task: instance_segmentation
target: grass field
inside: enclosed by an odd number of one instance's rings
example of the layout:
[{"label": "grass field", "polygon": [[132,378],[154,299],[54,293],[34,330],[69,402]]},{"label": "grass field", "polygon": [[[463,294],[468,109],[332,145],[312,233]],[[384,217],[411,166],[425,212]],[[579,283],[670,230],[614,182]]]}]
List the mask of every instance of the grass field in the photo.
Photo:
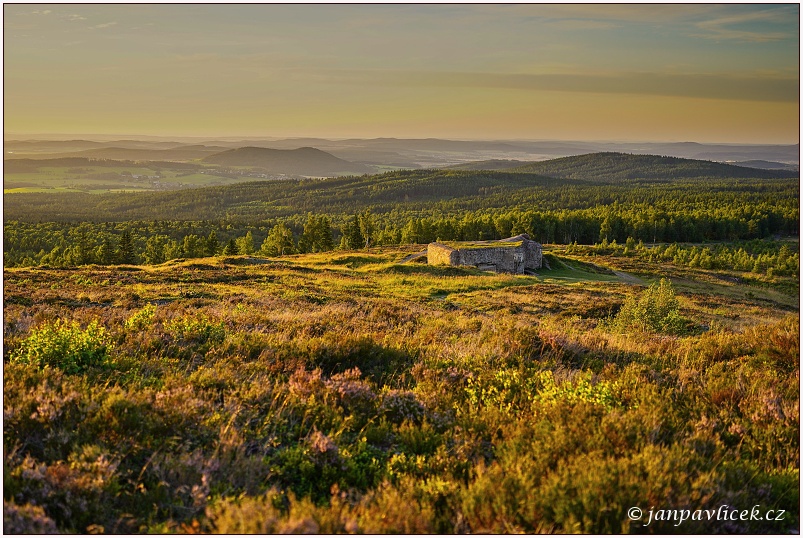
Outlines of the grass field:
[{"label": "grass field", "polygon": [[[628,258],[547,254],[552,268],[534,276],[490,274],[473,269],[396,263],[421,247],[409,246],[264,259],[241,256],[176,260],[157,266],[5,269],[4,296],[4,468],[5,531],[297,533],[611,532],[795,532],[799,527],[799,303],[788,287],[727,283],[714,271],[654,265]],[[677,332],[628,329],[621,314],[667,275],[675,289]],[[708,521],[630,521],[628,509],[715,510],[726,504],[737,509],[784,510],[782,520]]]},{"label": "grass field", "polygon": [[221,176],[210,173],[206,174],[141,167],[82,166],[74,168],[66,167],[42,167],[33,172],[4,173],[4,195],[25,192],[74,192],[78,191],[94,193],[125,191],[141,191],[160,190],[182,186],[200,187],[204,186],[230,184],[245,181],[254,181],[253,177],[235,177]]}]

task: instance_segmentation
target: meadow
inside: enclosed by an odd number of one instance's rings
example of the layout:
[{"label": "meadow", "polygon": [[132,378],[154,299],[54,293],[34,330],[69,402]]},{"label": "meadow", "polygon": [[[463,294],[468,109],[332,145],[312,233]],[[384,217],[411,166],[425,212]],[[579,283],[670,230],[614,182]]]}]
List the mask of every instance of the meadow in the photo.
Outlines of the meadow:
[{"label": "meadow", "polygon": [[[552,269],[533,275],[497,275],[472,269],[399,262],[422,245],[390,246],[276,257],[228,256],[171,260],[159,265],[6,268],[4,291],[4,532],[441,533],[585,532],[596,533],[786,533],[799,531],[799,271],[769,274],[716,266],[730,251],[710,251],[711,262],[700,263],[699,251],[625,252],[606,243],[595,247],[559,246],[546,253]],[[630,520],[628,510],[716,510],[723,506],[760,512],[762,519]]]},{"label": "meadow", "polygon": [[164,170],[157,167],[152,168],[135,165],[131,166],[107,166],[57,167],[41,167],[31,171],[3,173],[4,194],[58,192],[82,192],[92,194],[99,194],[113,192],[142,192],[174,189],[184,187],[194,187],[229,184],[247,180],[247,177],[221,174],[212,169],[207,173],[195,173],[179,170]]}]

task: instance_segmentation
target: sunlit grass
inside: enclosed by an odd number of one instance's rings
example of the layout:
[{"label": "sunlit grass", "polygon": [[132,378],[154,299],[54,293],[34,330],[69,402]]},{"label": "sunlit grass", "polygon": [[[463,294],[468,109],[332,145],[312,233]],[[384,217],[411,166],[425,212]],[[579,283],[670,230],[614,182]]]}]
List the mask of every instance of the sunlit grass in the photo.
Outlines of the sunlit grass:
[{"label": "sunlit grass", "polygon": [[[267,258],[242,256],[176,260],[157,266],[7,269],[4,274],[6,509],[19,516],[21,529],[57,528],[61,532],[295,532],[614,532],[643,530],[627,519],[627,507],[659,505],[711,509],[723,504],[783,508],[790,518],[782,523],[690,524],[683,532],[786,532],[799,526],[799,318],[788,297],[778,302],[728,286],[710,287],[713,271],[671,273],[681,315],[690,320],[691,330],[680,335],[612,330],[606,321],[646,288],[610,274],[611,267],[654,283],[667,274],[664,267],[594,257],[563,258],[566,264],[535,276],[494,274],[467,268],[397,263],[420,246]],[[56,360],[28,364],[12,357],[52,348],[47,327],[66,327],[79,336],[90,327],[103,328],[104,358],[66,372]],[[673,526],[657,523],[656,532],[678,532]]]}]

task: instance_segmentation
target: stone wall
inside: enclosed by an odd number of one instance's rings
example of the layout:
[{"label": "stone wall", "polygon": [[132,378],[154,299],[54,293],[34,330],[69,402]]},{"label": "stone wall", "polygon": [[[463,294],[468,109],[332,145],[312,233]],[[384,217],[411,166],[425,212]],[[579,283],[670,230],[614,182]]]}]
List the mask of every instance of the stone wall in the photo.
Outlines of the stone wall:
[{"label": "stone wall", "polygon": [[458,265],[460,264],[458,251],[440,243],[432,243],[428,245],[427,252],[427,263],[431,265]]},{"label": "stone wall", "polygon": [[492,242],[487,246],[478,247],[473,245],[466,244],[466,248],[456,248],[436,242],[428,245],[427,254],[428,265],[463,265],[475,267],[485,270],[508,273],[524,273],[525,269],[530,270],[540,269],[542,265],[542,250],[540,244],[529,239],[525,236],[518,236],[509,240],[521,241],[521,245],[513,246],[493,246]]},{"label": "stone wall", "polygon": [[532,270],[541,269],[543,260],[542,255],[542,248],[540,244],[534,241],[524,241],[523,245],[525,258],[524,265],[526,269]]},{"label": "stone wall", "polygon": [[[523,272],[523,258],[520,247],[486,247],[484,248],[462,249],[458,250],[460,265],[479,266],[495,266],[496,272],[517,273]],[[519,253],[522,259],[520,263],[516,263],[515,257],[515,253]]]}]

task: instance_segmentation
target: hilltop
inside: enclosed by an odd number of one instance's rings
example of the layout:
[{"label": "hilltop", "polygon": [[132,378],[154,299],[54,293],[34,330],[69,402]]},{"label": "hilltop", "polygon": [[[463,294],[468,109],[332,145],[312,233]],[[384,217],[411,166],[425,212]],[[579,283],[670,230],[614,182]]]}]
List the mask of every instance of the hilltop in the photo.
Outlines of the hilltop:
[{"label": "hilltop", "polygon": [[259,168],[264,170],[268,173],[279,174],[313,176],[335,176],[339,175],[371,173],[375,171],[372,167],[346,161],[324,151],[310,147],[306,147],[290,150],[285,150],[255,147],[243,147],[214,154],[204,158],[202,162],[220,165]]},{"label": "hilltop", "polygon": [[554,159],[525,165],[510,169],[511,172],[534,173],[557,178],[612,182],[635,180],[664,180],[735,178],[769,179],[798,177],[799,173],[779,170],[765,170],[700,160],[654,155],[641,155],[607,152]]}]

